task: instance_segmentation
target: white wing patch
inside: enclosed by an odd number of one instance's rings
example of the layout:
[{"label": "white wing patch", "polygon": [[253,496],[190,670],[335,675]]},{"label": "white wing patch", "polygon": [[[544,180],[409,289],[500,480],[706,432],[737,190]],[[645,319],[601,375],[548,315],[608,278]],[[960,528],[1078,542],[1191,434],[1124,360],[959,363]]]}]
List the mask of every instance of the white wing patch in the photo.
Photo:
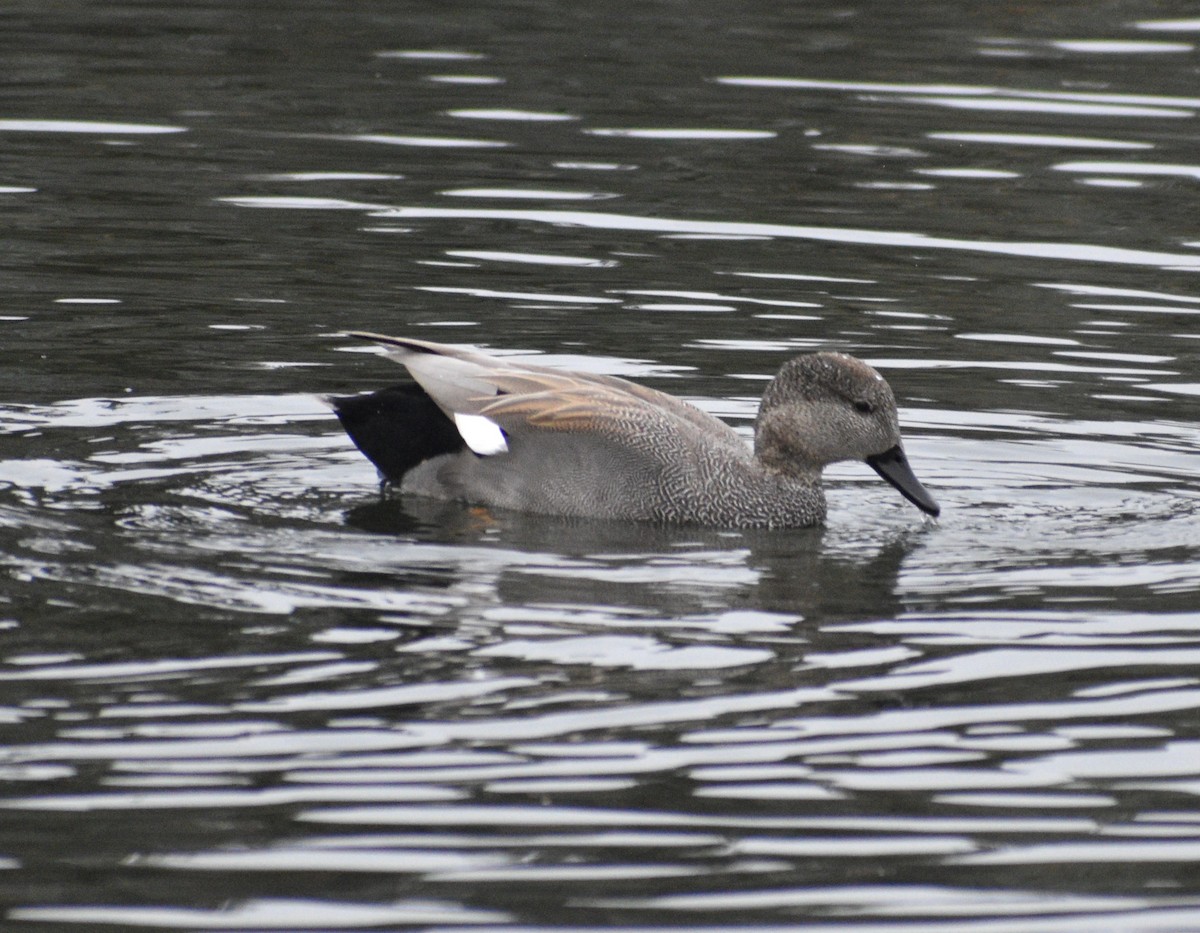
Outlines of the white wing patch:
[{"label": "white wing patch", "polygon": [[490,456],[507,452],[508,446],[502,429],[494,422],[484,416],[459,413],[454,413],[454,421],[459,433],[468,447],[474,452],[482,456]]}]

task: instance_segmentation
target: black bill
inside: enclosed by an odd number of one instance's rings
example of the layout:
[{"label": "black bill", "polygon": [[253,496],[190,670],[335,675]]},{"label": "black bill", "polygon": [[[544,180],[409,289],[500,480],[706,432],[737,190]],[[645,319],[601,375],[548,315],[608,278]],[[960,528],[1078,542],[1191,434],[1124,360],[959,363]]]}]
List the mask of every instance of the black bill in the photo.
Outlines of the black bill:
[{"label": "black bill", "polygon": [[887,451],[866,458],[866,463],[870,466],[886,481],[894,487],[909,501],[925,512],[933,516],[940,515],[940,506],[923,486],[911,470],[903,450],[899,444]]}]

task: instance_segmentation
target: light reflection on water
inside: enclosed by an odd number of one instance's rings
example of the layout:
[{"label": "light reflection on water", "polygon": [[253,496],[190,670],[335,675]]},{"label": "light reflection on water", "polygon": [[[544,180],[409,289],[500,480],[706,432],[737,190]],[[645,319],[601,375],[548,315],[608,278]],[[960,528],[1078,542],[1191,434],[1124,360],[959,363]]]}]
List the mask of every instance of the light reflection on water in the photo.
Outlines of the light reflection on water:
[{"label": "light reflection on water", "polygon": [[1181,269],[1200,268],[1200,255],[1128,249],[1087,243],[1054,243],[992,242],[932,236],[927,234],[881,230],[772,224],[741,221],[703,221],[594,212],[517,209],[465,209],[430,207],[392,207],[291,197],[227,197],[229,203],[246,207],[277,208],[372,210],[375,217],[392,220],[442,219],[455,220],[491,220],[587,227],[645,233],[805,239],[863,245],[923,249],[943,249],[1045,259],[1159,266]]},{"label": "light reflection on water", "polygon": [[[718,44],[652,9],[589,13],[587,54],[555,54],[577,12],[557,7],[523,39],[484,16],[463,24],[298,9],[279,56],[213,55],[233,34],[182,9],[145,10],[193,37],[168,60],[133,38],[64,90],[41,65],[95,58],[79,27],[31,35],[17,68],[30,108],[0,121],[12,168],[0,190],[13,222],[4,244],[13,279],[0,353],[0,673],[0,899],[7,929],[634,929],[1179,930],[1200,924],[1198,764],[1200,532],[1196,485],[1196,251],[1189,18],[1094,24],[1089,36],[1064,35],[1053,18],[1031,31],[918,2],[890,14],[806,6],[802,26],[754,8]],[[315,397],[384,385],[396,372],[341,335],[355,329],[411,332],[642,380],[687,398],[748,434],[764,381],[789,354],[829,348],[858,353],[896,387],[910,459],[945,511],[926,521],[859,464],[829,470],[830,526],[794,532],[748,532],[560,521],[378,495],[373,474]]]}]

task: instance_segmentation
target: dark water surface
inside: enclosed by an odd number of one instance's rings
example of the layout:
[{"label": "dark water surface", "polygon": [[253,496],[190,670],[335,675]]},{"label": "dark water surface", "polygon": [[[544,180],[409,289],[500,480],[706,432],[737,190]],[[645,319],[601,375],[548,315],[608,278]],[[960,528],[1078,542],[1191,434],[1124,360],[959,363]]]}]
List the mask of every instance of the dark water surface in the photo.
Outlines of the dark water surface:
[{"label": "dark water surface", "polygon": [[[1200,18],[1184,3],[291,3],[15,3],[0,12],[0,566],[0,902],[4,931],[708,928],[981,931],[1200,930],[1200,187]],[[378,496],[374,475],[314,396],[379,388],[399,373],[343,334],[357,328],[480,345],[629,376],[686,397],[748,431],[764,382],[789,355],[819,347],[852,351],[877,365],[897,390],[911,461],[945,510],[931,523],[858,464],[832,470],[826,529],[745,533],[560,521]]]}]

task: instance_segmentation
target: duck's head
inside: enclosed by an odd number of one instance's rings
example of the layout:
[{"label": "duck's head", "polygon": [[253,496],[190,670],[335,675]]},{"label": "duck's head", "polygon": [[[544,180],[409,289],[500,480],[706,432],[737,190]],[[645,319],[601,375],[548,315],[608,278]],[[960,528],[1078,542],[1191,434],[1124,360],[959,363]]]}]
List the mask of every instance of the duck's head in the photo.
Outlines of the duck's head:
[{"label": "duck's head", "polygon": [[909,468],[902,445],[895,399],[891,388],[875,369],[854,357],[839,353],[824,352],[796,357],[784,365],[765,391],[755,427],[755,453],[765,468],[785,476],[813,480],[827,464],[849,460],[863,460],[913,504],[930,515],[938,515],[941,508]]}]

